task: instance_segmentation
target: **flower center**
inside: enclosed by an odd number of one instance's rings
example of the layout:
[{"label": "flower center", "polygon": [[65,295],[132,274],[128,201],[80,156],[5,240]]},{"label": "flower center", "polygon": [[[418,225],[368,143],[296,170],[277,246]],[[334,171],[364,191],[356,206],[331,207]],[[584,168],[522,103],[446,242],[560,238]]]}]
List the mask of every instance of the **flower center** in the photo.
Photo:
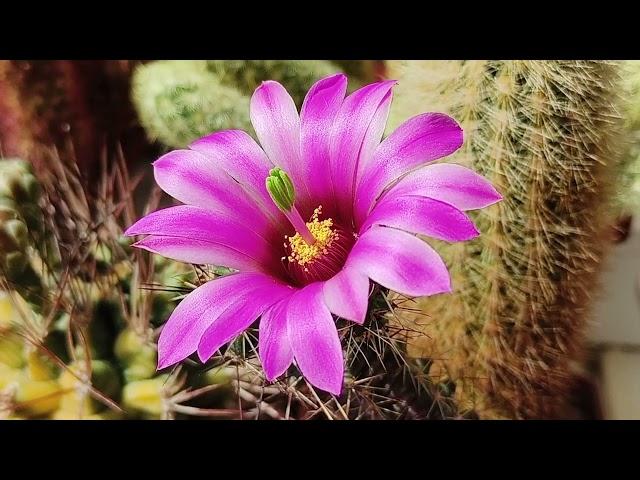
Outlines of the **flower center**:
[{"label": "flower center", "polygon": [[322,206],[316,208],[309,222],[305,222],[295,206],[295,190],[290,178],[280,167],[272,168],[265,182],[267,190],[274,202],[287,218],[296,231],[294,236],[285,236],[284,246],[286,254],[281,260],[286,263],[287,270],[292,280],[299,285],[303,286],[313,282],[327,280],[334,276],[343,266],[355,239],[353,232],[348,231],[333,222],[331,218],[320,220]]},{"label": "flower center", "polygon": [[328,252],[327,248],[331,247],[334,240],[339,238],[339,233],[331,228],[333,224],[333,220],[329,218],[321,221],[319,219],[323,206],[319,206],[314,212],[310,221],[305,224],[316,241],[310,246],[298,232],[292,237],[285,237],[289,242],[290,255],[288,257],[289,262],[296,261],[302,266],[312,262],[321,255]]},{"label": "flower center", "polygon": [[340,226],[335,224],[331,218],[320,220],[322,205],[315,209],[310,221],[306,223],[307,228],[316,241],[311,245],[298,233],[290,237],[285,237],[285,249],[287,256],[283,257],[287,262],[287,269],[291,277],[300,285],[305,285],[317,281],[328,280],[338,272],[343,266],[349,251],[355,240],[354,236]]}]

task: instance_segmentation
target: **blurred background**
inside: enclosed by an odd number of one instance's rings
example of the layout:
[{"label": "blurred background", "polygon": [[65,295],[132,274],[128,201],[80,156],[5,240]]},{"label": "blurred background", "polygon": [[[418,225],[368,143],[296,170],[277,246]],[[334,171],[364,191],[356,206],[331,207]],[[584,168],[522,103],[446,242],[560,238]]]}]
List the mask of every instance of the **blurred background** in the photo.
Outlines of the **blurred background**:
[{"label": "blurred background", "polygon": [[[155,334],[193,273],[168,262],[131,252],[121,235],[123,226],[168,199],[155,190],[150,163],[167,150],[186,147],[191,141],[216,130],[238,128],[253,134],[249,118],[249,98],[261,81],[271,79],[281,82],[300,106],[309,87],[320,78],[341,70],[349,75],[349,92],[384,77],[397,79],[387,133],[412,116],[425,111],[445,111],[461,123],[465,132],[465,146],[450,159],[486,175],[504,196],[505,201],[473,217],[484,235],[469,245],[436,245],[453,273],[454,294],[421,300],[400,314],[418,335],[406,339],[407,355],[422,362],[430,400],[444,418],[496,418],[640,419],[640,61],[441,61],[143,60],[21,61],[0,61],[0,340],[0,418],[128,418],[235,417],[236,397],[219,394],[226,389],[241,397],[240,410],[254,413],[265,390],[248,377],[232,376],[228,369],[184,370],[164,376],[155,372]],[[280,418],[275,390],[271,418]],[[382,418],[411,418],[406,412],[395,416],[379,413]]]}]

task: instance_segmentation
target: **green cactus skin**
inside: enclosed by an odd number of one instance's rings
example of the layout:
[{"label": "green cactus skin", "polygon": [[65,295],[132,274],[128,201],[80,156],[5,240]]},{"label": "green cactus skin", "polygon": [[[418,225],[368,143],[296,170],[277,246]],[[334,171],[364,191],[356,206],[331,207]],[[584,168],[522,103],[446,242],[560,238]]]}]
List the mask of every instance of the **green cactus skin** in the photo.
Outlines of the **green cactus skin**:
[{"label": "green cactus skin", "polygon": [[11,286],[19,287],[23,296],[36,310],[40,310],[44,291],[42,282],[29,261],[29,249],[35,241],[41,239],[43,226],[38,203],[40,198],[40,188],[29,164],[21,160],[16,159],[0,160],[0,277],[4,276]]},{"label": "green cactus skin", "polygon": [[[249,107],[250,97],[263,80],[276,80],[286,87],[299,108],[308,90],[315,81],[325,76],[341,71],[341,67],[329,61],[305,60],[225,60],[191,61],[157,61],[138,67],[134,75],[132,97],[141,122],[151,140],[157,140],[169,147],[183,148],[195,139],[217,130],[238,128],[253,133],[249,117]],[[351,77],[349,87],[351,91],[363,84],[357,77]]]},{"label": "green cactus skin", "polygon": [[225,85],[207,70],[205,61],[193,61],[158,61],[138,67],[134,74],[132,96],[141,121],[149,137],[171,147],[184,148],[192,141],[213,131],[227,128],[248,129],[250,124],[249,119],[249,98],[233,87]]},{"label": "green cactus skin", "polygon": [[616,205],[621,214],[635,214],[640,213],[640,61],[636,60],[622,62],[623,95],[625,96],[624,111],[625,148],[620,167],[620,173],[617,184],[618,195],[616,201]]},{"label": "green cactus skin", "polygon": [[457,244],[434,242],[450,269],[454,293],[418,299],[419,315],[406,313],[425,334],[413,343],[413,355],[432,357],[431,378],[453,379],[457,384],[456,395],[462,409],[473,409],[484,417],[544,418],[562,414],[562,404],[571,385],[571,366],[583,353],[585,331],[606,245],[607,213],[611,181],[617,157],[619,115],[617,109],[618,64],[607,62],[584,61],[390,61],[390,77],[399,80],[391,113],[390,128],[423,111],[445,111],[461,123],[465,133],[464,145],[446,161],[466,165],[486,177],[505,198],[502,202],[472,214],[482,235],[474,241]]},{"label": "green cactus skin", "polygon": [[235,86],[249,97],[262,81],[274,80],[283,84],[291,95],[299,109],[308,90],[314,82],[321,78],[338,72],[342,70],[339,66],[328,61],[315,60],[211,60],[207,62],[207,69],[217,77],[223,83]]}]

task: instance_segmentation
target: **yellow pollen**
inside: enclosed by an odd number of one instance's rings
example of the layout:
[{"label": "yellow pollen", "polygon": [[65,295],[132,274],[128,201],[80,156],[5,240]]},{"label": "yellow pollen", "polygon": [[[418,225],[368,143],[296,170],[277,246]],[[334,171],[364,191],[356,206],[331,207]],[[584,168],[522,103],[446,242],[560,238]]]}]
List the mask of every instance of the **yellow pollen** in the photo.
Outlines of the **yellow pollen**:
[{"label": "yellow pollen", "polygon": [[330,218],[323,220],[319,220],[322,210],[322,205],[315,209],[310,222],[305,223],[316,241],[313,245],[308,245],[299,233],[291,237],[285,237],[289,242],[291,252],[287,259],[291,262],[296,262],[302,266],[312,262],[320,256],[327,253],[329,248],[334,240],[338,239],[338,233],[332,230],[333,220]]}]

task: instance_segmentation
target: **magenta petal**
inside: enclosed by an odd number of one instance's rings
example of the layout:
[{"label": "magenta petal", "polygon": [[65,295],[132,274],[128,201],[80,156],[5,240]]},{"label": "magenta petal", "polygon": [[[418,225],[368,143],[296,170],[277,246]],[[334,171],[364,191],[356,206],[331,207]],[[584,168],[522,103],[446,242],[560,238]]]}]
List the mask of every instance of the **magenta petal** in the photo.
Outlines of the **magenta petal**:
[{"label": "magenta petal", "polygon": [[400,229],[410,232],[429,236],[438,239],[451,242],[456,242],[469,240],[478,236],[479,232],[466,214],[449,204],[430,198],[410,195],[404,196],[394,196],[387,196],[376,205],[361,229],[361,233],[372,225],[383,225]]},{"label": "magenta petal", "polygon": [[422,240],[408,233],[392,228],[377,226],[373,226],[360,237],[354,246],[347,260],[347,266],[356,269],[381,285],[397,292],[410,296],[424,296],[451,291],[450,277],[446,266],[438,254]]},{"label": "magenta petal", "polygon": [[370,162],[366,155],[372,154],[373,146],[380,141],[386,122],[391,89],[395,85],[396,81],[386,81],[368,85],[354,92],[345,99],[338,112],[332,127],[330,148],[331,172],[335,197],[344,219],[352,216],[354,186],[360,163],[364,165]]},{"label": "magenta petal", "polygon": [[385,197],[393,195],[415,195],[428,197],[448,203],[461,210],[470,210],[483,208],[500,201],[502,197],[491,184],[484,178],[470,169],[454,164],[441,163],[426,166],[408,174],[400,180],[386,193]]},{"label": "magenta petal", "polygon": [[322,79],[315,83],[308,92],[303,103],[300,116],[301,126],[301,153],[303,161],[304,174],[311,198],[316,201],[316,205],[323,205],[326,213],[331,214],[335,208],[333,196],[333,185],[329,174],[318,174],[318,172],[329,172],[330,165],[329,158],[330,134],[335,117],[344,99],[347,87],[347,77],[342,74],[337,74]]},{"label": "magenta petal", "polygon": [[257,272],[272,273],[276,267],[266,264],[238,251],[220,244],[204,241],[192,240],[187,241],[179,237],[164,237],[148,236],[132,245],[132,246],[175,260],[187,263],[223,266],[247,272]]},{"label": "magenta petal", "polygon": [[197,352],[201,361],[205,362],[222,346],[232,340],[248,327],[266,310],[272,305],[282,299],[291,295],[294,289],[273,280],[261,279],[261,286],[255,289],[249,294],[244,295],[229,305],[209,326],[203,334],[198,345]]},{"label": "magenta petal", "polygon": [[287,306],[287,315],[288,335],[297,365],[306,379],[314,386],[338,396],[342,389],[344,370],[343,356],[340,341],[334,320],[324,301],[322,289],[323,283],[317,282],[307,286],[292,295]]},{"label": "magenta petal", "polygon": [[250,108],[250,118],[262,147],[273,164],[282,168],[289,174],[296,189],[296,196],[302,202],[308,201],[309,196],[305,180],[304,169],[300,157],[300,120],[295,103],[284,87],[280,83],[273,81],[264,81],[255,91],[251,99]]},{"label": "magenta petal", "polygon": [[386,127],[393,96],[393,93],[390,89],[382,100],[375,113],[362,145],[358,162],[354,188],[357,186],[357,180],[367,166],[373,159],[374,152],[379,146]]},{"label": "magenta petal", "polygon": [[181,202],[206,209],[234,214],[246,220],[246,224],[261,232],[267,232],[273,229],[271,220],[264,214],[260,204],[253,200],[242,187],[218,165],[203,154],[192,150],[175,150],[165,155],[154,163],[154,173],[157,184],[167,193]]},{"label": "magenta petal", "polygon": [[270,168],[274,166],[260,147],[246,132],[239,130],[227,130],[214,133],[204,137],[192,143],[190,148],[203,154],[213,163],[237,181],[261,207],[280,223],[285,224],[286,220],[270,198],[265,186],[265,180],[269,173]]},{"label": "magenta petal", "polygon": [[398,178],[419,166],[438,159],[455,152],[462,144],[463,138],[462,130],[456,121],[447,115],[439,113],[427,113],[411,118],[401,125],[379,145],[375,152],[372,160],[365,168],[358,184],[356,199],[356,221],[361,224],[374,201],[382,192],[385,187]]},{"label": "magenta petal", "polygon": [[[159,210],[144,217],[126,230],[125,235],[151,235],[155,237],[164,237],[174,239],[169,243],[181,247],[180,257],[192,246],[199,250],[206,244],[210,244],[212,248],[211,258],[206,263],[221,265],[237,268],[231,265],[225,265],[218,262],[215,253],[215,246],[220,246],[235,250],[241,254],[251,258],[260,264],[279,270],[280,263],[274,254],[273,247],[262,237],[243,224],[241,219],[237,220],[231,217],[192,206],[183,205]],[[178,258],[168,246],[162,254],[172,258]],[[189,258],[184,261],[195,263],[202,263]],[[139,245],[145,245],[143,240]]]},{"label": "magenta petal", "polygon": [[185,297],[174,310],[162,329],[158,342],[158,369],[163,369],[182,360],[196,351],[200,339],[212,320],[216,318],[230,305],[260,286],[268,277],[255,273],[237,273],[213,280],[199,287]]},{"label": "magenta petal", "polygon": [[288,336],[286,312],[288,298],[285,298],[272,306],[264,312],[260,320],[259,331],[259,354],[267,380],[272,381],[286,371],[293,361],[293,353]]},{"label": "magenta petal", "polygon": [[323,290],[325,302],[330,311],[336,315],[362,325],[365,319],[368,305],[369,288],[370,284],[367,276],[352,268],[345,268],[333,277],[324,283]]}]

